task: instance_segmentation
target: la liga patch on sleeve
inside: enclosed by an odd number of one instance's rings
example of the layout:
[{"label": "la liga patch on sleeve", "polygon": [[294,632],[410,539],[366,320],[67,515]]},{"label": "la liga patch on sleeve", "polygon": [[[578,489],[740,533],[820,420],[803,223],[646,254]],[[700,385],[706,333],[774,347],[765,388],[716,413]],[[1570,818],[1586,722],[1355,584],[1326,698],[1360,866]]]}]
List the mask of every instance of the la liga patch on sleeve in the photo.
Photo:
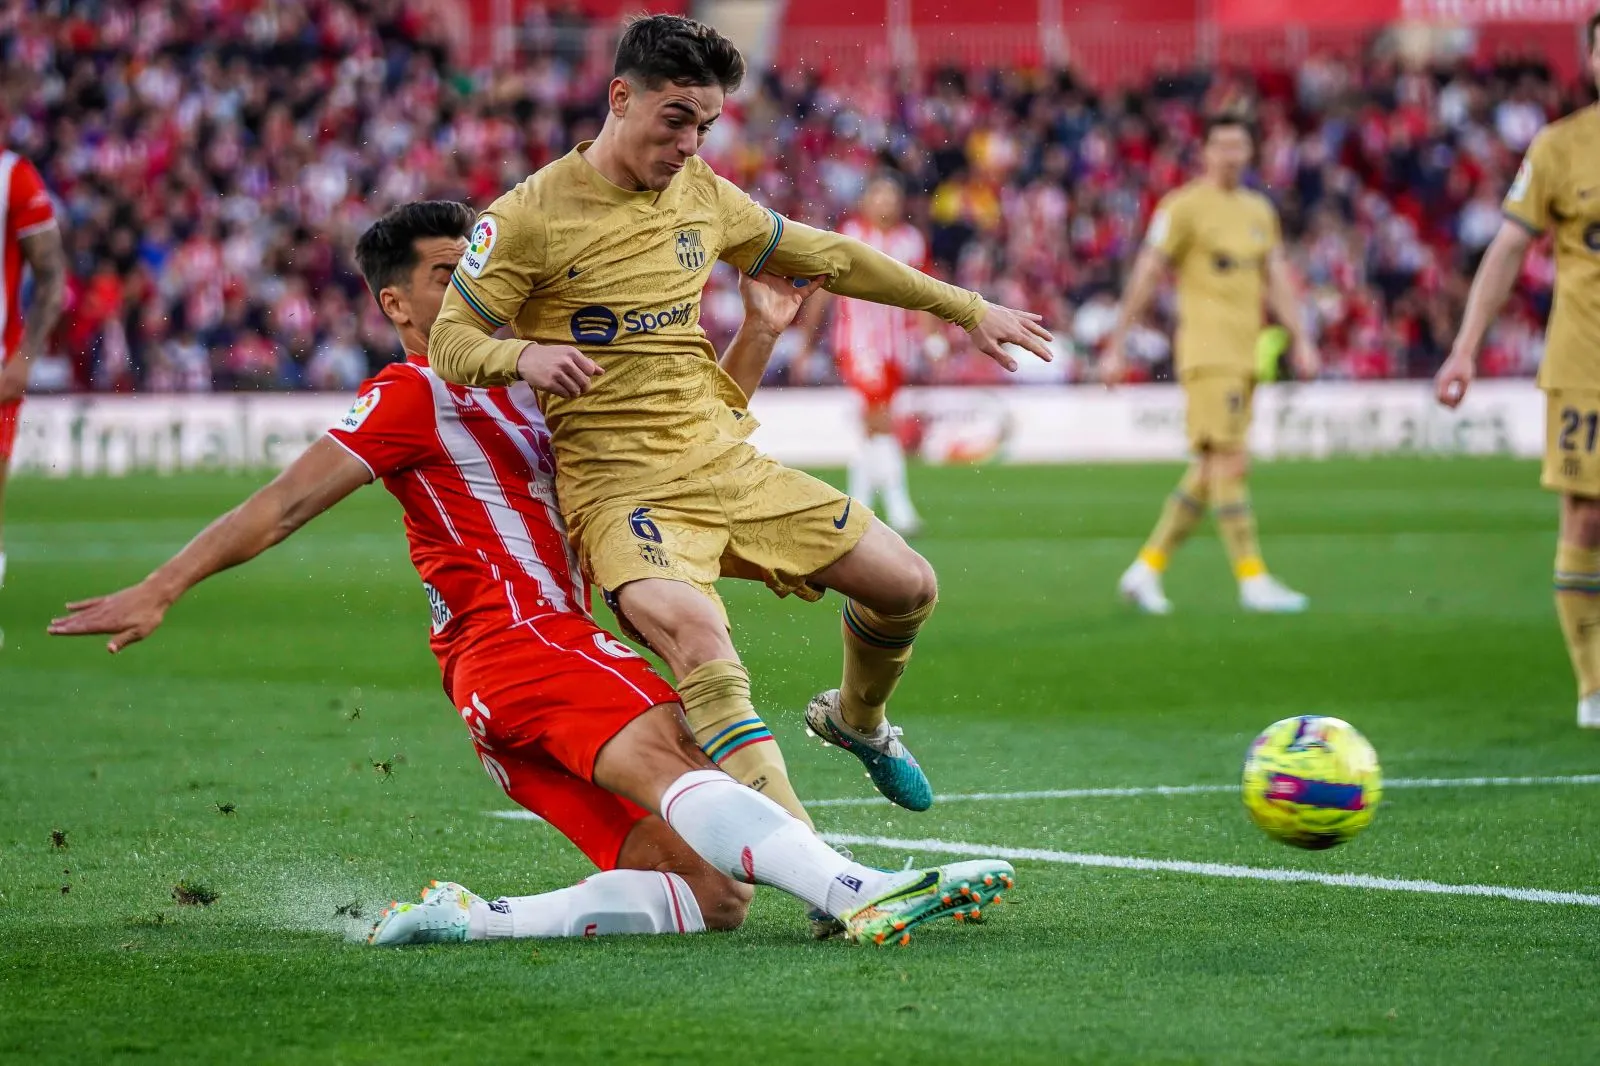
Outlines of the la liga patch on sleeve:
[{"label": "la liga patch on sleeve", "polygon": [[493,219],[484,216],[478,220],[471,233],[468,247],[461,258],[460,267],[473,278],[479,278],[486,267],[497,238],[497,226]]},{"label": "la liga patch on sleeve", "polygon": [[376,387],[360,395],[354,402],[351,408],[337,423],[337,428],[349,432],[357,431],[378,406],[381,398],[381,390]]}]

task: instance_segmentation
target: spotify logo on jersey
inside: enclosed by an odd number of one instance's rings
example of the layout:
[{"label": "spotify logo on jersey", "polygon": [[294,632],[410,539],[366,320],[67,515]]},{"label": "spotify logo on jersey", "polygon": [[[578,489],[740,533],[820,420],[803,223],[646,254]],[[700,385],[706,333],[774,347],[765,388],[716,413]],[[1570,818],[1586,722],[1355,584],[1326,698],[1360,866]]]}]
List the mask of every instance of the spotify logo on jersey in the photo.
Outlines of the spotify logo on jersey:
[{"label": "spotify logo on jersey", "polygon": [[592,305],[581,308],[572,315],[570,321],[570,329],[575,341],[581,344],[593,344],[602,345],[609,344],[616,336],[619,326],[619,321],[615,313],[605,306]]}]

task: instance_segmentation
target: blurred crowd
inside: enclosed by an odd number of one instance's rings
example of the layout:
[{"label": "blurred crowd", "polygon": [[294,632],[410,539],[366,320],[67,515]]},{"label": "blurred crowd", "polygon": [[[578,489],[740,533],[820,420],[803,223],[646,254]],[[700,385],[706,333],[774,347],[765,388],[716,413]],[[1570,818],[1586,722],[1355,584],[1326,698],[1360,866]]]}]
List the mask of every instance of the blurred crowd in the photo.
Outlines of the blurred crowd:
[{"label": "blurred crowd", "polygon": [[[598,129],[610,59],[609,35],[569,10],[536,11],[519,25],[505,62],[456,69],[437,8],[418,0],[0,0],[0,119],[7,143],[36,162],[60,203],[72,278],[52,385],[100,390],[347,389],[397,354],[392,334],[366,293],[349,254],[357,233],[389,205],[417,197],[453,197],[481,205]],[[1429,375],[1445,354],[1476,262],[1500,223],[1499,200],[1531,138],[1544,123],[1589,99],[1536,63],[1420,69],[1384,59],[1321,56],[1287,69],[1232,69],[1155,77],[1139,91],[1097,95],[1063,72],[933,71],[922,74],[818,70],[754,71],[704,148],[713,166],[778,211],[818,225],[839,223],[872,175],[890,169],[902,177],[912,220],[927,231],[937,273],[1000,302],[1043,312],[1058,334],[1059,360],[1029,380],[1085,380],[1113,319],[1119,287],[1155,201],[1193,172],[1201,116],[1211,109],[1249,108],[1261,132],[1256,182],[1279,204],[1329,378],[1360,379]],[[1519,294],[1492,334],[1484,373],[1528,375],[1539,361],[1554,269],[1547,248],[1531,255]],[[824,330],[813,345],[795,332],[773,364],[775,382],[807,385],[835,378]],[[936,382],[990,382],[1001,376],[953,335],[943,358],[919,360],[915,375]],[[1143,379],[1170,375],[1170,296],[1129,345]],[[720,344],[738,324],[740,304],[730,271],[719,267],[703,305],[703,324]]]}]

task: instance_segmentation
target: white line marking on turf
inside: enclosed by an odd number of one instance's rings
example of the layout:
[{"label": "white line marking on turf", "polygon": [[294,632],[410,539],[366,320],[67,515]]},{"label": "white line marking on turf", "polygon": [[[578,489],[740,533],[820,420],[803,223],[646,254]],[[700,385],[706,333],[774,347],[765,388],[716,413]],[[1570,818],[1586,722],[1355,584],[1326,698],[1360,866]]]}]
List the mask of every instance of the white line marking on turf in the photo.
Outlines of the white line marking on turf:
[{"label": "white line marking on turf", "polygon": [[1505,898],[1518,901],[1600,907],[1600,895],[1480,884],[1455,884],[1351,874],[1330,874],[1278,868],[1263,868],[1217,863],[1146,859],[1134,857],[1025,848],[1012,848],[937,839],[908,839],[840,833],[822,833],[822,838],[830,843],[849,845],[875,845],[901,850],[1048,862],[1066,865],[1178,873],[1212,877],[1298,883],[1313,883],[1330,886],[1433,894]]},{"label": "white line marking on turf", "polygon": [[[1240,787],[1237,783],[1173,786],[1118,787],[944,794],[936,795],[936,803],[962,802],[1190,795],[1234,792]],[[1382,782],[1385,789],[1431,788],[1459,788],[1554,785],[1600,785],[1600,774],[1532,777],[1397,778]],[[889,802],[880,796],[823,799],[803,801],[807,807],[847,807],[884,805]]]},{"label": "white line marking on turf", "polygon": [[[962,792],[936,797],[940,804],[997,800],[1051,799],[1097,799],[1111,795],[1204,795],[1238,791],[1238,784],[1148,784],[1124,789],[1042,789],[1032,792]],[[1600,784],[1600,773],[1570,773],[1550,778],[1397,778],[1384,782],[1385,789],[1485,789],[1489,787],[1525,786],[1529,784]],[[889,802],[880,795],[847,795],[841,799],[806,800],[805,807],[881,807]],[[510,821],[545,821],[530,810],[486,810],[485,815]]]}]

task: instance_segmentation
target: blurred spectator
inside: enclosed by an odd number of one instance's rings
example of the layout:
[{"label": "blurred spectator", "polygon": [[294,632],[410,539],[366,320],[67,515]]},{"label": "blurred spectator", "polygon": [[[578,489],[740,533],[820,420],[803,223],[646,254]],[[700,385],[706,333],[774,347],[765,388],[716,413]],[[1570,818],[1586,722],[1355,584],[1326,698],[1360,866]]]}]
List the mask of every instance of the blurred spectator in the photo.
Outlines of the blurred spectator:
[{"label": "blurred spectator", "polygon": [[[450,69],[440,5],[421,0],[0,0],[0,131],[38,164],[60,199],[71,267],[67,312],[55,342],[79,388],[201,391],[206,388],[347,388],[399,352],[348,256],[356,234],[387,206],[421,196],[466,198],[478,206],[598,130],[610,63],[609,34],[566,4],[526,10],[507,61],[497,68]],[[906,182],[911,218],[927,229],[938,272],[1000,301],[1043,311],[1069,349],[1061,374],[1085,379],[1154,201],[1191,174],[1202,112],[1225,105],[1253,107],[1260,123],[1259,183],[1282,207],[1291,254],[1304,279],[1330,375],[1358,379],[1431,373],[1448,345],[1471,271],[1499,223],[1498,201],[1528,143],[1543,123],[1581,103],[1536,63],[1428,68],[1389,59],[1313,55],[1294,66],[1163,72],[1144,92],[1090,93],[1063,70],[775,71],[751,76],[704,146],[712,165],[777,210],[813,224],[836,224],[877,169],[895,169]],[[1537,364],[1553,269],[1547,249],[1530,257],[1520,291],[1492,335],[1485,373],[1529,374]],[[990,383],[1005,378],[950,330],[947,356],[918,364],[925,381]],[[702,324],[720,345],[739,322],[733,272],[716,269],[703,306]],[[1152,327],[1129,346],[1144,377],[1169,375],[1171,299],[1163,299]],[[834,379],[826,352],[783,349],[772,362],[772,381],[804,385]]]}]

